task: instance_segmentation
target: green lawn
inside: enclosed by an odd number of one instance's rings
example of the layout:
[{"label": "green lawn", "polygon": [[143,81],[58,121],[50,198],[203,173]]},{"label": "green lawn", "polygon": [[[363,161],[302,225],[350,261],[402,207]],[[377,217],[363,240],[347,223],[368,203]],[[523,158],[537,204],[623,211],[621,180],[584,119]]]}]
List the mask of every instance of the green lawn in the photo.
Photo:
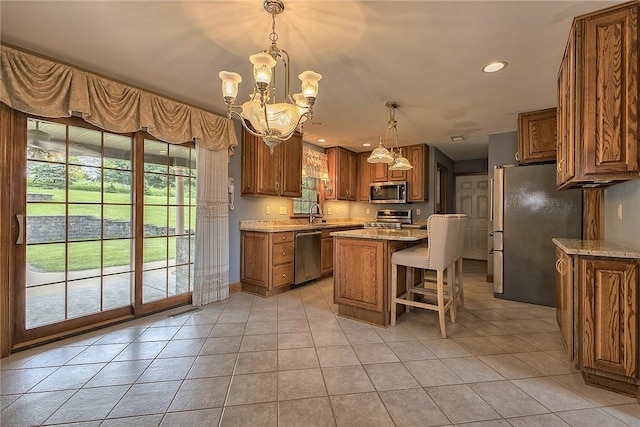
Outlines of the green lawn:
[{"label": "green lawn", "polygon": [[[28,246],[27,263],[33,268],[39,271],[54,272],[65,271],[65,251],[64,244],[37,244]],[[75,271],[100,267],[102,254],[99,242],[70,242],[68,250],[68,271]],[[166,205],[167,196],[145,195],[144,223],[175,228],[175,208],[157,205]],[[50,203],[27,203],[27,216],[65,215],[65,190],[47,189],[29,186],[28,193],[51,194],[53,197]],[[100,192],[80,190],[69,190],[69,215],[90,215],[101,218]],[[130,195],[121,193],[105,193],[104,219],[123,220],[131,220]],[[175,258],[175,237],[146,239],[144,243],[144,262],[149,262],[167,259],[167,245],[169,259]],[[129,265],[131,240],[105,240],[104,245],[104,266]],[[185,226],[195,229],[195,209],[192,209],[192,217]],[[169,197],[169,204],[175,203],[175,197]],[[189,215],[186,208],[185,215]]]}]

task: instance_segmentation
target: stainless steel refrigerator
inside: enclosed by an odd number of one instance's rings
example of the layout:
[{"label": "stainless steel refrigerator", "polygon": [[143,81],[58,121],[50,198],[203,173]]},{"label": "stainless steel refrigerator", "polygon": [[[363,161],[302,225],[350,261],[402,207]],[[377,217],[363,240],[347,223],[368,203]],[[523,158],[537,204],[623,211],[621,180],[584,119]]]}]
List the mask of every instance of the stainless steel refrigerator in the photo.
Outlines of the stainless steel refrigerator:
[{"label": "stainless steel refrigerator", "polygon": [[494,294],[499,298],[556,307],[555,278],[555,249],[551,238],[581,238],[582,222],[582,192],[578,190],[556,190],[556,164],[544,164],[540,165],[494,167],[492,215],[493,224]]}]

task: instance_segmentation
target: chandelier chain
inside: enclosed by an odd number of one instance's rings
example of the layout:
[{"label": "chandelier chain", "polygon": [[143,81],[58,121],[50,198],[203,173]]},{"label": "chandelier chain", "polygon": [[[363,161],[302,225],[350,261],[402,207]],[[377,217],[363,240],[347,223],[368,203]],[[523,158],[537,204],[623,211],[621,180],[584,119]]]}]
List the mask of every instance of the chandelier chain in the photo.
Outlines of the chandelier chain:
[{"label": "chandelier chain", "polygon": [[278,35],[276,31],[276,13],[272,13],[272,31],[269,37],[273,45],[274,44],[275,44],[278,39]]}]

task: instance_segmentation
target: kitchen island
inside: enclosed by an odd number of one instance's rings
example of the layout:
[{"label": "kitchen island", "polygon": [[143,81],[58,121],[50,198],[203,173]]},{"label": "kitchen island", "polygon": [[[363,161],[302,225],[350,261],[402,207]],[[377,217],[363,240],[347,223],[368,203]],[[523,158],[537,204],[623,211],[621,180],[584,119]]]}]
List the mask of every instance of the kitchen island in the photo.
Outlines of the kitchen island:
[{"label": "kitchen island", "polygon": [[[334,303],[338,305],[338,315],[384,327],[388,326],[390,322],[391,255],[395,252],[426,241],[428,234],[427,230],[419,229],[386,229],[367,228],[356,230],[331,232],[330,234],[334,239]],[[398,295],[405,293],[405,268],[398,266]],[[403,313],[403,307],[399,307],[399,314]]]}]

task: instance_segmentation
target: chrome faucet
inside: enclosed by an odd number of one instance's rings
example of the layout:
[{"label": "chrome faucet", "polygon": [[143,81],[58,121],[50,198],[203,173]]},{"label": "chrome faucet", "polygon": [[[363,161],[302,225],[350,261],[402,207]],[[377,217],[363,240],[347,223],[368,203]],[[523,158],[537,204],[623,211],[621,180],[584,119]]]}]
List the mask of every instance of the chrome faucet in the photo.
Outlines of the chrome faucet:
[{"label": "chrome faucet", "polygon": [[[312,224],[315,218],[315,215],[322,215],[322,213],[320,205],[318,203],[314,203],[310,205],[309,218],[310,223]],[[318,212],[314,213],[314,211],[315,210]],[[313,208],[318,208],[316,209]]]}]

